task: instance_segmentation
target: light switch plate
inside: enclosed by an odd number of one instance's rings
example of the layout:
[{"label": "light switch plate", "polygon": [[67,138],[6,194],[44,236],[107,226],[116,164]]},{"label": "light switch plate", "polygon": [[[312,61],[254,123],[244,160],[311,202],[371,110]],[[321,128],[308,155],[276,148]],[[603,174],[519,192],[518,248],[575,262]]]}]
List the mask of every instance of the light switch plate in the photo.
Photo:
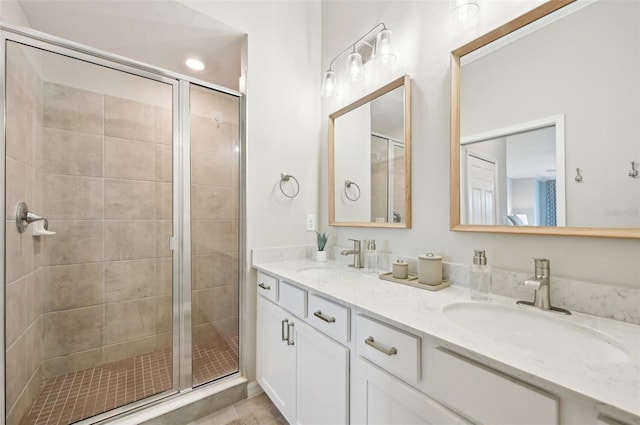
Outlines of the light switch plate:
[{"label": "light switch plate", "polygon": [[306,220],[306,230],[309,231],[315,231],[316,229],[316,219],[314,214],[308,214]]}]

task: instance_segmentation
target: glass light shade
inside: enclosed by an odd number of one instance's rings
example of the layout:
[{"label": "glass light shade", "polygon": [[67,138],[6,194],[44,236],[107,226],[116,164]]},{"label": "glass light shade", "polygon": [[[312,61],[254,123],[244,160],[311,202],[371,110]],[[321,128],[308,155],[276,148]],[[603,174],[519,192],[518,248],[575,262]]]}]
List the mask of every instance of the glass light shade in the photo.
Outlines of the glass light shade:
[{"label": "glass light shade", "polygon": [[462,22],[467,21],[473,18],[478,14],[479,10],[479,0],[451,0],[449,10],[450,15],[454,16],[458,22]]},{"label": "glass light shade", "polygon": [[361,82],[364,78],[364,74],[362,57],[358,52],[353,52],[348,56],[346,80],[350,83],[356,83]]},{"label": "glass light shade", "polygon": [[335,72],[331,70],[329,70],[324,73],[322,83],[321,93],[322,97],[330,97],[336,94],[338,86],[337,83],[337,78]]},{"label": "glass light shade", "polygon": [[392,34],[391,30],[385,29],[379,32],[376,38],[375,52],[374,52],[376,63],[379,63],[388,65],[392,64],[396,61],[396,57],[393,49],[392,42]]}]

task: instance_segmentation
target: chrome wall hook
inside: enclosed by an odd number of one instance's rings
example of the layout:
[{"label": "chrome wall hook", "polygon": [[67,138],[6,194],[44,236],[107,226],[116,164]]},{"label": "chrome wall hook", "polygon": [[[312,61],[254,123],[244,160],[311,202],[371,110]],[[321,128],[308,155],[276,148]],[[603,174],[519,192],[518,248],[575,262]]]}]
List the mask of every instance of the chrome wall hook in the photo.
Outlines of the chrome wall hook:
[{"label": "chrome wall hook", "polygon": [[[299,182],[298,181],[294,176],[284,172],[281,173],[279,187],[280,185],[280,189],[284,196],[288,198],[294,198],[298,195],[300,188]],[[283,187],[283,182],[288,182],[292,179],[295,183],[295,188],[292,192],[291,194],[286,192]]]},{"label": "chrome wall hook", "polygon": [[636,168],[636,162],[632,161],[631,164],[631,171],[629,171],[628,175],[633,178],[634,178],[638,177],[640,173]]},{"label": "chrome wall hook", "polygon": [[581,175],[581,170],[580,168],[576,168],[576,173],[577,173],[574,179],[575,179],[576,182],[582,182],[583,178],[582,173]]}]

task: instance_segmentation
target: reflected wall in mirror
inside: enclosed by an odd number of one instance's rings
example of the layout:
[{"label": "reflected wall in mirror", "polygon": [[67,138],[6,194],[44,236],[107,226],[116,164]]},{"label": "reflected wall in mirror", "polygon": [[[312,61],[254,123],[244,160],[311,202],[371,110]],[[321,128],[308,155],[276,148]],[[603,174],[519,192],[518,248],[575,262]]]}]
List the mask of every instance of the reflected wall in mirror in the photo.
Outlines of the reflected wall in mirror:
[{"label": "reflected wall in mirror", "polygon": [[329,224],[333,226],[386,227],[411,228],[411,224],[410,143],[410,76],[404,76],[330,115],[329,120]]},{"label": "reflected wall in mirror", "polygon": [[577,235],[640,238],[640,179],[632,176],[630,163],[640,161],[640,25],[640,2],[564,0],[549,2],[452,52],[451,71],[451,230],[515,233]]}]

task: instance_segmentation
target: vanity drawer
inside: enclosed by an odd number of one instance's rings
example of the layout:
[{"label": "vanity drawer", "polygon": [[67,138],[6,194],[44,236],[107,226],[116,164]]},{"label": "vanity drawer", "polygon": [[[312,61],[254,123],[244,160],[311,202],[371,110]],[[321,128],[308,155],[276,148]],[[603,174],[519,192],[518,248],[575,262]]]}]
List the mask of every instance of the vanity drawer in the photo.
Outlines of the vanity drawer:
[{"label": "vanity drawer", "polygon": [[259,294],[275,302],[277,301],[278,279],[272,276],[266,274],[262,272],[257,272],[257,290]]},{"label": "vanity drawer", "polygon": [[356,319],[356,346],[357,354],[367,359],[386,370],[411,383],[416,383],[420,378],[420,355],[421,339],[416,336],[363,315],[358,315]]},{"label": "vanity drawer", "polygon": [[281,280],[279,287],[279,303],[284,309],[301,318],[306,317],[306,309],[307,291]]},{"label": "vanity drawer", "polygon": [[433,360],[435,367],[434,372],[428,378],[439,401],[479,423],[488,424],[506,424],[513,425],[536,424],[553,425],[559,423],[558,400],[555,396],[471,361],[439,347],[434,354]]},{"label": "vanity drawer", "polygon": [[349,327],[350,309],[313,294],[309,296],[308,308],[309,314],[309,322],[315,327],[330,336],[345,343],[349,341]]}]

